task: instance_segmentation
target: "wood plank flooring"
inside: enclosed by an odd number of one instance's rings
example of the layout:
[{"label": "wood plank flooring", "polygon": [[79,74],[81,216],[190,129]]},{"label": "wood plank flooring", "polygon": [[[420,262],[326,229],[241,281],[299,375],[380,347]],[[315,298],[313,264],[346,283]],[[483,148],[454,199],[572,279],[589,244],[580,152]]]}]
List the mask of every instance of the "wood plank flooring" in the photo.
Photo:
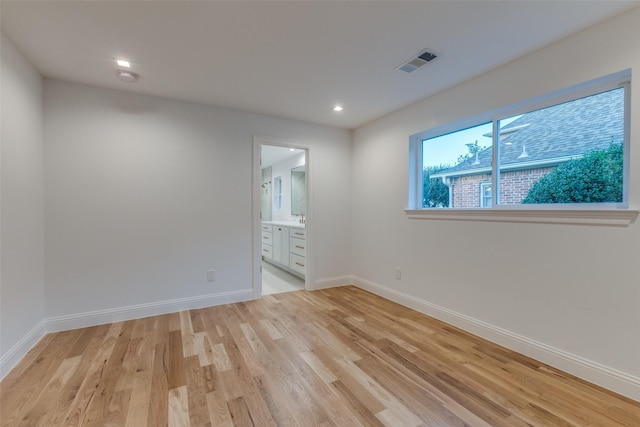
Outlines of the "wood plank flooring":
[{"label": "wood plank flooring", "polygon": [[346,287],[312,292],[300,291],[266,296],[259,300],[111,324],[47,335],[0,384],[0,425],[5,426],[323,426],[640,426],[640,404],[595,386],[550,367],[354,287]]}]

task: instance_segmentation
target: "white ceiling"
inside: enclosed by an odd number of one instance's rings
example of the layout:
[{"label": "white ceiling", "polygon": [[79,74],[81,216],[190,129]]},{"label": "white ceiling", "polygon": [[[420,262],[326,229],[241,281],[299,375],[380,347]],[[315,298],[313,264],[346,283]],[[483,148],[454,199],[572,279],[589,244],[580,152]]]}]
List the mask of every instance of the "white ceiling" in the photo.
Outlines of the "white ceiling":
[{"label": "white ceiling", "polygon": [[[45,77],[190,101],[353,129],[383,115],[480,74],[577,31],[639,5],[637,1],[286,1],[279,2],[263,1],[13,1],[1,0],[1,29]],[[424,49],[436,53],[439,57],[410,75],[394,69]],[[121,83],[115,76],[115,57],[128,58],[142,78],[136,83]],[[336,114],[330,108],[336,103],[344,104],[345,110]]]}]

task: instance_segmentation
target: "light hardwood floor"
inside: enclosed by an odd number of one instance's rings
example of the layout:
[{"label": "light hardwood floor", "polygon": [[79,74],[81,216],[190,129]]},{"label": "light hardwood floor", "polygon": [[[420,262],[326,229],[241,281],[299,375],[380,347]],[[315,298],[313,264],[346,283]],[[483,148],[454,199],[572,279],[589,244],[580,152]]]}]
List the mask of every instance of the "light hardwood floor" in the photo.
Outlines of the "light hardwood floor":
[{"label": "light hardwood floor", "polygon": [[640,404],[590,384],[545,365],[351,286],[313,292],[299,291],[266,296],[259,300],[184,312],[47,335],[0,384],[1,426],[56,426],[60,425],[119,426],[382,426],[640,426]]}]

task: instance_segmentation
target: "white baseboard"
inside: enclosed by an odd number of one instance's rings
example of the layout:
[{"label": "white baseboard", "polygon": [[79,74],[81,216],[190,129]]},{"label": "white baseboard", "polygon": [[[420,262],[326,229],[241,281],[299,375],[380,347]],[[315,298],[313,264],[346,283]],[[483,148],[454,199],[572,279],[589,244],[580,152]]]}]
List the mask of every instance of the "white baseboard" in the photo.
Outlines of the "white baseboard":
[{"label": "white baseboard", "polygon": [[252,288],[247,290],[235,291],[169,300],[128,306],[49,318],[45,320],[46,332],[57,332],[135,319],[213,306],[250,300],[254,298]]},{"label": "white baseboard", "polygon": [[352,283],[358,287],[445,322],[493,342],[530,357],[583,379],[640,402],[640,378],[631,375],[536,341],[509,331],[403,293],[354,276]]},{"label": "white baseboard", "polygon": [[42,320],[33,328],[18,342],[8,351],[0,357],[0,381],[4,378],[18,363],[40,340],[45,334],[45,321]]},{"label": "white baseboard", "polygon": [[325,289],[342,286],[349,285],[353,283],[353,276],[348,275],[346,276],[341,276],[323,279],[316,280],[314,284],[310,288],[309,290],[316,290]]}]

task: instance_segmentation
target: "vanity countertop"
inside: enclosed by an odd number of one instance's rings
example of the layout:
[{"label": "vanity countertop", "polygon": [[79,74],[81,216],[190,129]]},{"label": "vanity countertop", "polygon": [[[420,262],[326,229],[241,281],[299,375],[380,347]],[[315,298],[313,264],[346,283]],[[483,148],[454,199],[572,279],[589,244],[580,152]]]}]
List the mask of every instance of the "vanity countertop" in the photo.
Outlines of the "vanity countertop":
[{"label": "vanity countertop", "polygon": [[302,224],[297,221],[262,221],[263,224],[281,226],[287,226],[285,227],[304,229],[306,224]]}]

